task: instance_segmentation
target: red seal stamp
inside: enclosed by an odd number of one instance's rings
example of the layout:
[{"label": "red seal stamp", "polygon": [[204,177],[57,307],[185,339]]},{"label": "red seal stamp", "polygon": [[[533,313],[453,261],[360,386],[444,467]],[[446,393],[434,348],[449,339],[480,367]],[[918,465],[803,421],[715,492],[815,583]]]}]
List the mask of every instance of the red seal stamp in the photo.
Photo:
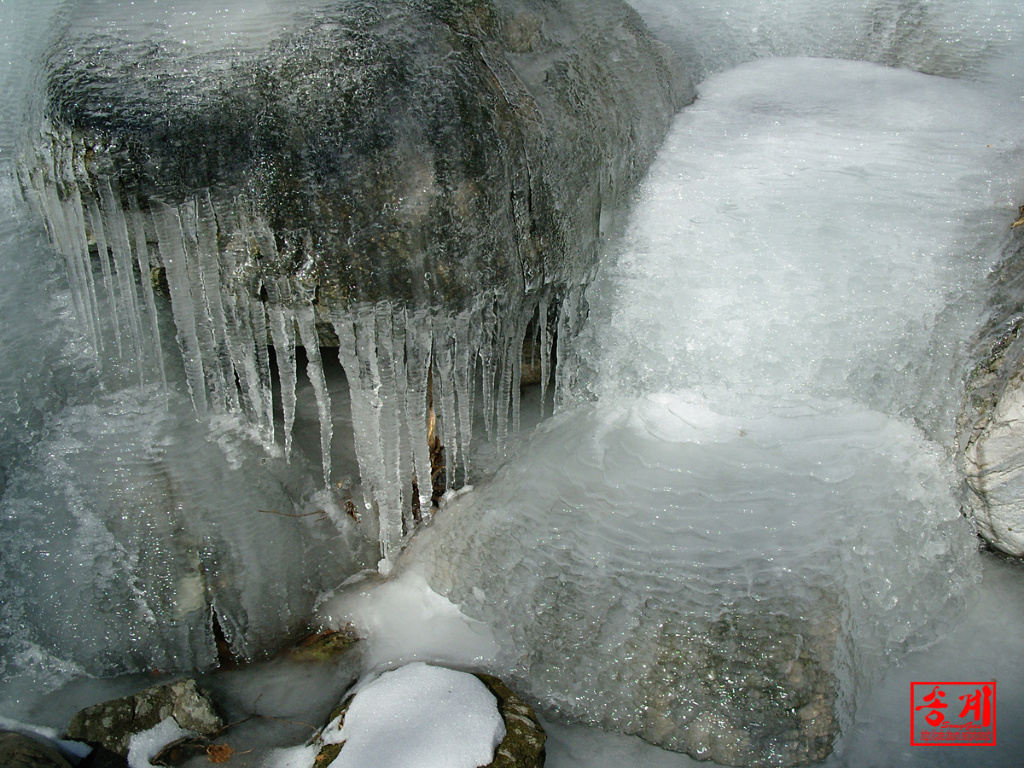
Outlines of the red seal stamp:
[{"label": "red seal stamp", "polygon": [[938,745],[992,746],[996,744],[996,683],[992,681],[972,682],[911,682],[910,710],[911,746]]}]

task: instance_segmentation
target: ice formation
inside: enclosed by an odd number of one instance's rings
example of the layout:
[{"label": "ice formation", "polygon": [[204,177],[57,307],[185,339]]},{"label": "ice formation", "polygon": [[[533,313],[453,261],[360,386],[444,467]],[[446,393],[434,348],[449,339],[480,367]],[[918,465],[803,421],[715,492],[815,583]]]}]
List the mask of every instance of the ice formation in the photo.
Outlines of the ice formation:
[{"label": "ice formation", "polygon": [[[262,218],[248,213],[243,200],[215,203],[207,191],[177,206],[147,203],[109,179],[97,181],[84,170],[92,148],[53,128],[31,162],[23,164],[23,182],[42,213],[54,245],[66,264],[76,310],[98,353],[144,383],[165,379],[153,283],[165,277],[189,394],[198,415],[235,414],[252,427],[266,446],[275,443],[273,376],[267,341],[272,343],[283,416],[282,441],[286,457],[291,451],[297,384],[296,348],[302,346],[320,418],[323,485],[331,488],[332,423],[319,339],[325,325],[337,336],[337,352],[350,387],[355,438],[366,508],[379,515],[382,557],[389,561],[415,526],[417,515],[429,515],[432,475],[427,436],[431,410],[445,455],[445,487],[465,482],[476,413],[475,394],[480,381],[486,432],[500,447],[518,427],[521,353],[528,330],[534,329],[543,376],[551,376],[554,336],[550,327],[574,322],[571,301],[557,314],[546,292],[518,309],[496,294],[482,297],[466,310],[416,309],[386,302],[332,310],[327,318],[317,318],[313,286],[291,278],[257,278],[254,258],[279,259],[275,237]],[[99,258],[104,280],[93,279],[92,261]],[[113,336],[117,349],[105,349],[102,340]],[[147,278],[138,281],[144,301],[136,300],[136,275]],[[416,482],[420,498],[410,498]]]},{"label": "ice formation", "polygon": [[[557,366],[553,358],[557,333],[568,337],[582,315],[581,292],[611,214],[649,161],[673,111],[693,94],[688,81],[628,7],[612,0],[539,9],[497,0],[488,3],[485,24],[460,4],[412,5],[384,0],[365,8],[302,6],[269,23],[265,7],[251,16],[183,1],[178,9],[153,9],[138,17],[115,6],[69,10],[70,20],[46,55],[46,122],[21,165],[21,178],[66,266],[77,315],[101,363],[141,383],[166,380],[155,285],[166,288],[189,394],[199,418],[236,417],[263,443],[292,454],[300,346],[321,422],[322,486],[332,490],[332,408],[319,347],[337,346],[351,395],[364,516],[377,521],[385,570],[439,493],[467,482],[476,413],[499,452],[519,426],[522,352],[528,333],[545,391]],[[139,58],[144,40],[160,52]],[[148,14],[156,27],[150,36],[140,20]],[[408,35],[391,34],[395,23],[407,25]],[[234,23],[243,37],[225,36]]]},{"label": "ice formation", "polygon": [[[936,615],[953,616],[964,608],[977,577],[974,534],[960,513],[947,455],[964,356],[956,330],[977,323],[984,270],[1004,258],[1004,239],[992,237],[1019,182],[1021,105],[974,86],[866,63],[796,58],[754,62],[707,79],[695,104],[680,114],[631,212],[630,222],[586,295],[592,312],[573,349],[594,402],[566,409],[539,429],[497,476],[450,505],[410,550],[411,562],[434,588],[492,628],[503,644],[503,674],[517,676],[548,713],[641,736],[659,745],[725,764],[782,765],[821,760],[829,753],[878,665],[937,639]],[[945,107],[951,100],[966,106],[953,118]]]}]

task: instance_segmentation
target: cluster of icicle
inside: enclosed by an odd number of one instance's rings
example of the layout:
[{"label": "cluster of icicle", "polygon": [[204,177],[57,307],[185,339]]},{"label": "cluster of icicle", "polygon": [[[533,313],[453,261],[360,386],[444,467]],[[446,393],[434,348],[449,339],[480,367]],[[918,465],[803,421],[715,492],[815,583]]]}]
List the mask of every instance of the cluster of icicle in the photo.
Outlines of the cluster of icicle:
[{"label": "cluster of icicle", "polygon": [[543,388],[550,379],[554,338],[547,318],[557,315],[558,333],[572,318],[565,305],[579,305],[580,293],[554,307],[549,293],[512,303],[498,291],[460,312],[406,307],[385,302],[316,311],[313,287],[295,275],[279,277],[263,273],[256,264],[289,263],[289,254],[280,254],[273,232],[241,197],[219,204],[207,190],[177,205],[142,199],[111,176],[92,172],[97,150],[68,132],[49,126],[20,171],[22,185],[44,220],[55,249],[64,260],[77,314],[99,359],[143,382],[167,382],[160,338],[159,304],[150,275],[163,268],[188,390],[198,416],[232,414],[269,449],[277,445],[269,340],[279,382],[285,455],[290,455],[296,406],[297,343],[306,348],[306,372],[315,394],[320,423],[323,482],[330,489],[332,428],[330,397],[323,369],[317,322],[327,320],[338,337],[338,355],[349,384],[357,457],[365,506],[376,511],[384,570],[423,517],[429,515],[432,491],[429,439],[444,448],[446,489],[467,483],[478,380],[482,382],[482,413],[488,437],[500,447],[519,426],[519,392],[523,344],[529,329],[533,329]]}]

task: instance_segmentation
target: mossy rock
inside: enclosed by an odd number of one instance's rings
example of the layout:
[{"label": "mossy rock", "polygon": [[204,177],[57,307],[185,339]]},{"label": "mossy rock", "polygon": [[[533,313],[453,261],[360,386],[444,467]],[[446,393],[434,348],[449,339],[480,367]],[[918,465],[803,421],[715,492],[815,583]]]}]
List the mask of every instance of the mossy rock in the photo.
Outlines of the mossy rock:
[{"label": "mossy rock", "polygon": [[506,735],[496,749],[494,760],[485,768],[540,768],[544,765],[546,753],[545,749],[546,735],[533,709],[513,692],[500,678],[488,674],[478,673],[476,675],[497,698],[499,711],[505,723]]},{"label": "mossy rock", "polygon": [[328,631],[311,635],[285,651],[285,655],[292,660],[307,663],[324,663],[334,661],[358,642],[360,637],[350,627],[345,629]]},{"label": "mossy rock", "polygon": [[173,718],[181,728],[203,735],[212,735],[223,729],[225,725],[207,694],[199,689],[194,679],[185,679],[168,684],[151,687],[134,695],[93,705],[75,714],[68,727],[66,738],[99,745],[119,755],[127,756],[130,740],[133,735],[152,728],[167,718]]}]

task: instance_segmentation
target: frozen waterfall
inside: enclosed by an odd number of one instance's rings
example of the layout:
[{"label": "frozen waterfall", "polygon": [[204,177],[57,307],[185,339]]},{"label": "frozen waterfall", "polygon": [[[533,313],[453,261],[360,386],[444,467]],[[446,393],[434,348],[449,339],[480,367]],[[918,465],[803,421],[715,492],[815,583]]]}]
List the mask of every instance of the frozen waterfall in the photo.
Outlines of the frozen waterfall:
[{"label": "frozen waterfall", "polygon": [[[40,119],[38,62],[49,27],[76,3],[0,4],[6,72],[0,104],[0,347],[5,357],[0,402],[0,715],[46,720],[38,696],[86,676],[213,667],[216,635],[240,658],[256,657],[318,621],[341,621],[329,596],[354,574],[397,573],[388,586],[429,612],[461,610],[489,640],[439,652],[400,632],[373,663],[412,658],[486,667],[511,679],[551,722],[550,766],[694,765],[688,755],[732,764],[929,765],[958,755],[906,747],[904,674],[1000,676],[1000,748],[976,757],[996,767],[1024,748],[1020,617],[978,593],[983,578],[1019,605],[1022,587],[981,557],[971,524],[961,514],[953,434],[970,339],[986,320],[987,275],[1020,240],[1008,227],[1024,198],[1024,13],[1011,0],[860,0],[851,4],[808,0],[633,0],[646,22],[700,82],[698,101],[681,112],[642,186],[618,215],[601,210],[602,260],[593,281],[567,292],[482,293],[455,310],[382,301],[323,311],[312,281],[256,273],[260,254],[301,262],[303,243],[276,235],[243,190],[165,203],[91,171],[103,157],[85,139]],[[237,59],[291,25],[274,6],[229,1],[217,12],[167,1],[155,37],[200,51],[237,39]],[[407,603],[387,598],[376,607],[400,626]],[[432,496],[472,484],[432,514]],[[521,387],[527,363],[541,371],[535,391]],[[987,625],[955,629],[981,605]]]}]

